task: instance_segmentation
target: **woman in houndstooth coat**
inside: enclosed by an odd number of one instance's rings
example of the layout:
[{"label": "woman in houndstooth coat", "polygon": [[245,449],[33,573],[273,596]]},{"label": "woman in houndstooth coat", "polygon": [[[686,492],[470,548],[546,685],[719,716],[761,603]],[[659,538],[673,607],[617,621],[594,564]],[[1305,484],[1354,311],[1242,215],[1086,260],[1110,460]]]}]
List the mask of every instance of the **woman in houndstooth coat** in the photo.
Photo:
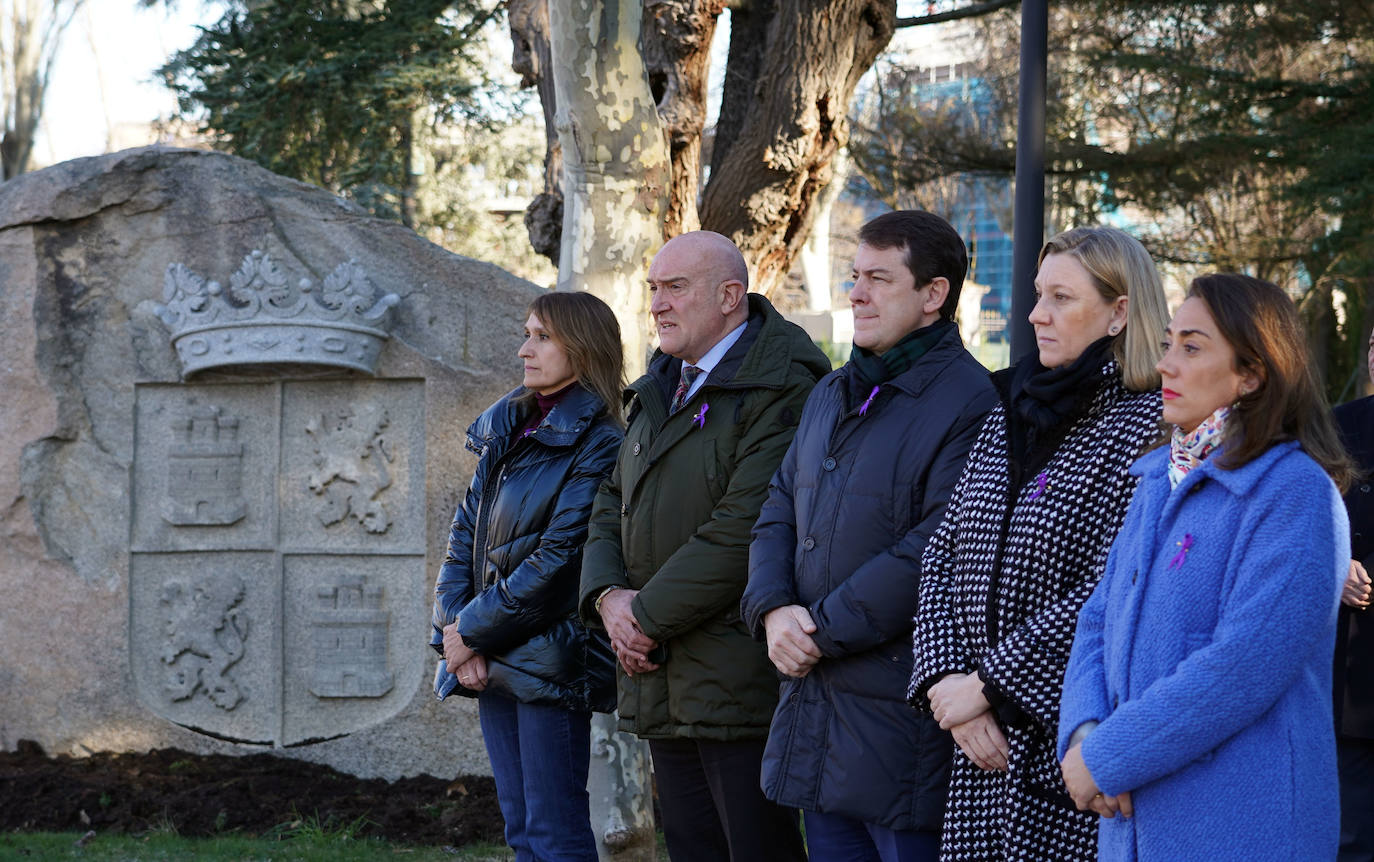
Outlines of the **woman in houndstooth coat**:
[{"label": "woman in houndstooth coat", "polygon": [[1136,481],[1127,468],[1160,433],[1161,398],[1155,369],[1168,313],[1159,277],[1145,249],[1128,235],[1111,228],[1079,228],[1054,237],[1042,249],[1036,283],[1037,303],[1029,319],[1036,330],[1038,354],[992,376],[1000,398],[974,447],[942,523],[926,548],[914,638],[915,666],[908,697],[916,707],[930,710],[957,742],[940,857],[948,862],[1003,860],[1092,860],[1096,854],[1097,815],[1078,811],[1062,781],[1055,750],[1061,687],[1078,613],[1103,572],[1108,549],[1120,527]]}]

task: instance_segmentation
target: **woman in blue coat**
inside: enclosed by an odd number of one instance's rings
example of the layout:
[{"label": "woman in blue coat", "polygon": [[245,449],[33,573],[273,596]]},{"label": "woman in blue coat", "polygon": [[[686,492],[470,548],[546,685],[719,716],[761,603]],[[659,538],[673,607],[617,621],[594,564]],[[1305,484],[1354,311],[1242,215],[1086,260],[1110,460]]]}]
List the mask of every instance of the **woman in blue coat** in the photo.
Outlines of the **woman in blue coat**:
[{"label": "woman in blue coat", "polygon": [[1148,453],[1131,468],[1140,480],[1102,580],[1080,614],[1063,690],[1058,747],[1064,778],[1079,808],[1100,813],[1099,860],[1320,860],[1334,857],[1339,815],[1332,723],[1331,660],[1337,604],[1350,559],[1347,521],[1336,484],[1347,484],[1352,474],[1309,361],[1298,312],[1280,288],[1245,275],[1217,274],[1196,279],[1168,329],[1161,363],[1165,421],[1174,427],[1170,444]]},{"label": "woman in blue coat", "polygon": [[480,457],[470,487],[452,522],[447,555],[436,582],[431,643],[442,656],[434,684],[439,698],[455,693],[478,697],[480,721],[506,826],[505,837],[519,860],[597,860],[597,851],[589,817],[590,712],[611,710],[614,702],[614,658],[603,636],[583,628],[576,611],[583,545],[595,491],[612,470],[624,431],[617,406],[622,378],[622,352],[618,324],[609,306],[588,293],[551,291],[532,302],[519,355],[524,365],[523,385],[493,404],[468,429],[466,446]]}]

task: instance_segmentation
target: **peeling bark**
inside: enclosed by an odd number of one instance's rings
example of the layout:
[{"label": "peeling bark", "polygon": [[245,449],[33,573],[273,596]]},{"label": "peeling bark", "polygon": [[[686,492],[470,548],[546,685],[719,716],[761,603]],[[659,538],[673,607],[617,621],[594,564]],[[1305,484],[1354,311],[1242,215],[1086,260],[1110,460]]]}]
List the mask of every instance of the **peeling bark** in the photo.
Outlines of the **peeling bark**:
[{"label": "peeling bark", "polygon": [[[701,227],[728,235],[739,245],[753,272],[752,289],[769,294],[782,284],[809,235],[821,191],[831,182],[833,157],[848,139],[847,113],[857,82],[890,40],[896,19],[894,0],[640,0],[645,10],[638,51],[647,66],[651,97],[667,140],[665,169],[658,164],[606,166],[618,178],[641,168],[645,195],[654,199],[667,191],[662,220],[664,237]],[[704,120],[709,48],[717,18],[728,1],[732,11],[731,41],[721,109],[712,146],[710,182],[700,196],[701,130]],[[550,77],[547,61],[538,60],[539,33],[548,34],[547,23],[526,10],[549,0],[512,0],[512,32],[517,42],[516,70],[540,86],[547,126],[553,100],[543,82]],[[560,196],[553,159],[546,163],[546,189],[527,210],[526,223],[536,249],[548,255],[561,228],[576,219]],[[607,0],[617,27],[624,27],[624,14],[641,14],[629,0]],[[576,4],[581,14],[592,17],[603,4],[585,0]],[[641,349],[627,340],[631,367],[640,367]],[[560,135],[565,153],[570,143]]]},{"label": "peeling bark", "polygon": [[615,714],[593,714],[591,729],[591,761],[588,786],[592,820],[600,858],[606,862],[655,862],[656,842],[652,812],[652,782],[649,773],[648,744],[633,736],[616,730],[617,719]]},{"label": "peeling bark", "polygon": [[556,125],[564,159],[563,184],[564,198],[558,290],[589,290],[614,308],[621,326],[628,374],[632,379],[644,370],[648,353],[645,276],[652,256],[662,243],[670,171],[668,150],[637,44],[642,16],[641,0],[549,0],[553,71],[558,102]]},{"label": "peeling bark", "polygon": [[857,82],[891,38],[894,29],[895,2],[880,0],[800,1],[780,4],[768,25],[759,72],[742,125],[724,157],[717,157],[701,205],[701,226],[732,237],[753,269],[752,289],[768,293],[783,283],[811,228],[819,195],[831,180],[833,156],[848,141],[847,111]]},{"label": "peeling bark", "polygon": [[645,14],[641,31],[640,46],[659,116],[668,138],[671,166],[668,210],[665,215],[664,236],[671,237],[699,228],[697,204],[701,172],[701,137],[705,122],[710,49],[718,17],[725,7],[725,0],[644,0]]},{"label": "peeling bark", "polygon": [[562,154],[555,124],[557,102],[554,86],[549,28],[548,0],[509,0],[507,13],[513,45],[512,69],[521,76],[520,88],[536,87],[543,111],[546,146],[544,165],[544,187],[527,208],[524,220],[533,249],[554,263],[558,263],[562,216]]}]

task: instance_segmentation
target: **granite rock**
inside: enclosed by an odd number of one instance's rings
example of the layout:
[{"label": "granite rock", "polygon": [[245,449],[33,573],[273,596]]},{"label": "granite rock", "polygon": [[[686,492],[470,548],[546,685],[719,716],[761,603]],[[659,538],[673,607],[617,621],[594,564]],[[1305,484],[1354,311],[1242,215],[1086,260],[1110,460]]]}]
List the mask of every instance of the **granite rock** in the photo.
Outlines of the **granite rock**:
[{"label": "granite rock", "polygon": [[[462,435],[474,415],[518,382],[517,350],[524,309],[540,289],[492,265],[458,257],[333,195],[221,153],[153,147],[67,162],[0,185],[0,516],[0,746],[32,738],[52,752],[128,751],[173,746],[204,753],[250,753],[268,748],[363,776],[450,775],[489,770],[471,701],[436,703],[429,688],[436,658],[427,645],[430,590],[445,548],[448,523],[475,466]],[[340,263],[355,259],[380,291],[401,297],[373,377],[342,369],[262,366],[208,370],[186,378],[157,311],[168,264],[180,263],[208,278],[225,280],[254,249],[269,255],[287,273],[319,283]]]}]

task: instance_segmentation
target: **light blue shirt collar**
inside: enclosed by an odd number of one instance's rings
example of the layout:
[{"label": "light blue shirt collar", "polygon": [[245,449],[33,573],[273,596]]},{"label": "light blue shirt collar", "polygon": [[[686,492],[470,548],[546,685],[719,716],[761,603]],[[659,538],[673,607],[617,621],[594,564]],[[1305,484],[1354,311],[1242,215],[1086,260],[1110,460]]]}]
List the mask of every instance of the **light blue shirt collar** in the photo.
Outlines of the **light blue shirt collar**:
[{"label": "light blue shirt collar", "polygon": [[713,346],[695,363],[691,363],[702,372],[696,378],[687,393],[685,398],[690,399],[703,385],[709,375],[739,339],[742,335],[747,325],[747,320],[727,334]]}]

